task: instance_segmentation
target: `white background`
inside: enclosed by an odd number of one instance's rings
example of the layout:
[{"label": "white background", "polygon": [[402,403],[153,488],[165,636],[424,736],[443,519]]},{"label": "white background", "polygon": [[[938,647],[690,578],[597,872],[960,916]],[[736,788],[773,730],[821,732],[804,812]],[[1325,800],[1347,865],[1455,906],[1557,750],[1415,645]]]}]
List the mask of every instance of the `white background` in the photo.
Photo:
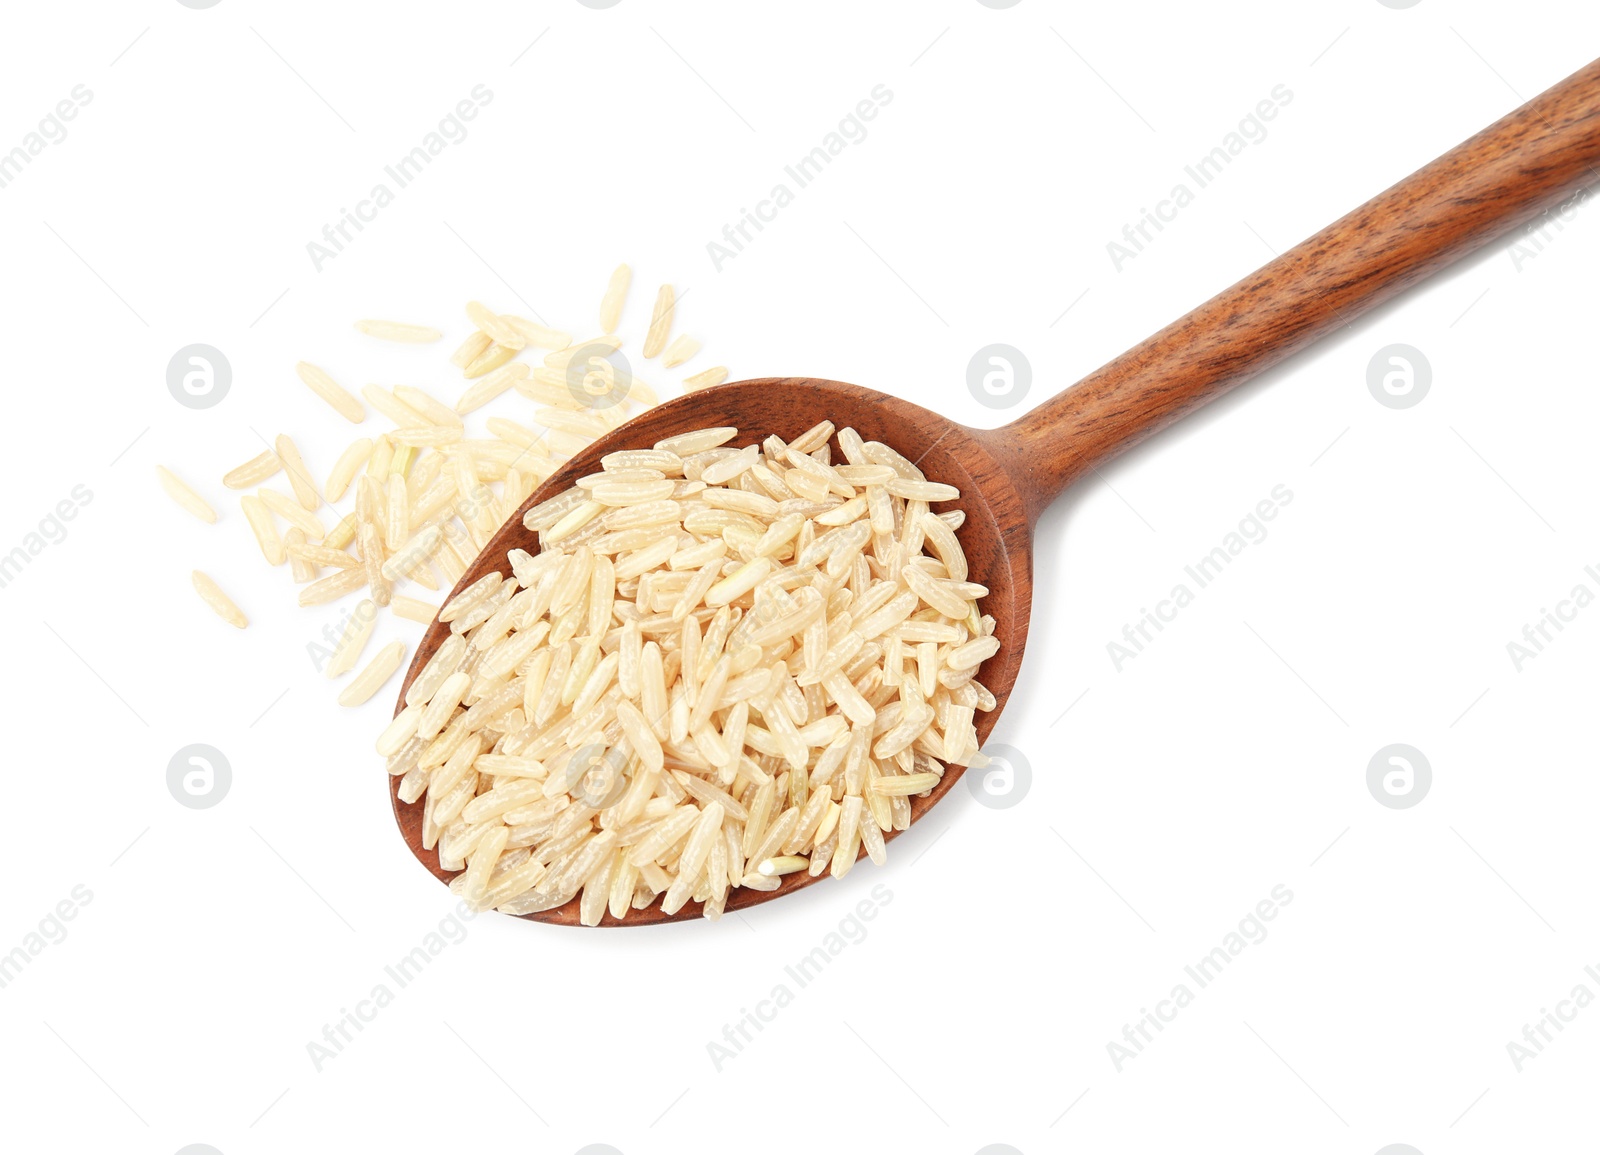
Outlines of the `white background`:
[{"label": "white background", "polygon": [[[484,916],[319,1073],[306,1048],[450,912],[450,899],[397,838],[372,744],[396,685],[358,711],[342,710],[305,651],[340,607],[300,611],[285,573],[264,567],[221,474],[288,430],[320,478],[353,432],[291,375],[304,356],[346,381],[459,388],[437,349],[382,348],[349,329],[361,315],[435,323],[459,341],[469,296],[582,332],[617,260],[637,269],[628,327],[661,280],[688,291],[678,319],[734,377],[809,374],[858,381],[984,426],[1013,417],[1587,61],[1600,27],[1592,5],[1465,2],[1169,5],[722,3],[221,4],[207,11],[149,1],[13,7],[0,77],[0,151],[82,83],[94,98],[0,196],[6,343],[3,553],[80,484],[94,498],[0,595],[6,630],[7,780],[0,952],[12,949],[79,884],[94,897],[0,994],[0,1111],[8,1147],[38,1151],[424,1150],[462,1141],[510,1150],[858,1149],[891,1140],[938,1152],[1204,1149],[1369,1153],[1396,1142],[1434,1153],[1577,1148],[1600,1059],[1600,1010],[1586,1010],[1518,1073],[1505,1046],[1600,963],[1592,712],[1600,610],[1587,610],[1519,674],[1505,647],[1600,562],[1593,517],[1593,297],[1600,224],[1586,207],[1531,260],[1500,244],[1087,479],[1040,526],[1033,628],[1023,679],[994,735],[1031,763],[1032,787],[1011,809],[984,808],[963,788],[891,848],[889,864],[713,924],[588,933]],[[319,273],[304,248],[479,83],[494,94],[469,131]],[[1121,673],[1105,648],[1279,483],[1295,495],[1269,530]],[[1105,248],[1280,83],[1294,98],[1255,143],[1119,273]],[[1106,1047],[1280,883],[1294,898],[1254,944],[1119,1073]],[[720,273],[705,246],[881,83],[893,103]],[[855,942],[719,1072],[706,1050],[881,883],[893,897]],[[968,394],[967,359],[992,341],[1021,348],[1035,376],[1023,407],[996,414]],[[172,352],[197,340],[226,352],[234,386],[216,409],[181,408],[164,383]],[[227,754],[234,784],[214,809],[180,808],[164,784],[172,753],[200,741]],[[1412,809],[1382,807],[1365,786],[1372,753],[1400,741],[1427,754],[1434,784]],[[1415,408],[1386,409],[1367,391],[1367,361],[1395,341],[1426,354],[1433,389]],[[157,462],[189,476],[223,515],[205,527],[166,502],[153,481]],[[216,574],[254,621],[239,634],[209,615],[188,586],[194,566]],[[386,618],[375,644],[421,628]]]}]

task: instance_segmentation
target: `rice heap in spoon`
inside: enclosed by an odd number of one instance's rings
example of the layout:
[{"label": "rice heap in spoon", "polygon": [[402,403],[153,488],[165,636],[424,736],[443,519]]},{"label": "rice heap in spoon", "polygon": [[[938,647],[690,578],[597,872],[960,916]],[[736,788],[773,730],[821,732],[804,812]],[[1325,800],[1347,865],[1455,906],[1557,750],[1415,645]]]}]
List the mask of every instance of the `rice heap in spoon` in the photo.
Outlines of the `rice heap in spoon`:
[{"label": "rice heap in spoon", "polygon": [[464,590],[440,611],[452,632],[408,689],[405,706],[378,741],[406,804],[423,799],[423,842],[455,876],[450,888],[475,907],[519,914],[554,909],[581,894],[580,919],[587,926],[660,901],[669,915],[694,899],[713,920],[722,914],[731,887],[775,890],[788,872],[847,874],[863,846],[875,864],[885,861],[884,834],[910,824],[910,796],[930,793],[948,765],[979,761],[974,713],[996,704],[975,674],[999,646],[955,534],[964,513],[929,509],[960,497],[889,447],[841,429],[826,421],[787,443],[775,436],[735,449],[736,428],[704,429],[603,458],[601,471],[527,512],[524,524],[540,534],[540,554],[511,550],[504,568]]}]

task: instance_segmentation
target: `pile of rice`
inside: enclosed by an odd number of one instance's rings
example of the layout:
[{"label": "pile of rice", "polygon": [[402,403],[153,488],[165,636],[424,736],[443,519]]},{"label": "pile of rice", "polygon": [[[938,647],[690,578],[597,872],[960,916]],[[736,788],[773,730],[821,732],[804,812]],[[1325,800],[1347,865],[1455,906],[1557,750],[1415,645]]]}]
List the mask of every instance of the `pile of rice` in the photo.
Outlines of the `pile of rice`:
[{"label": "pile of rice", "polygon": [[[285,434],[220,480],[224,487],[241,492],[240,509],[266,562],[288,568],[303,607],[322,607],[364,594],[343,616],[323,669],[330,679],[354,670],[385,606],[398,617],[428,625],[439,610],[425,595],[453,587],[491,536],[559,466],[622,421],[657,402],[657,393],[614,355],[624,344],[618,332],[632,278],[630,266],[620,264],[611,275],[600,300],[597,337],[579,339],[514,314],[500,314],[473,300],[464,308],[472,331],[450,358],[450,372],[466,382],[450,405],[422,387],[365,385],[357,397],[317,364],[302,362],[295,367],[299,380],[346,422],[363,425],[370,406],[390,428],[366,432],[338,450],[343,441],[306,442],[334,461],[322,482],[311,471],[295,439]],[[701,353],[701,341],[686,333],[672,335],[678,301],[670,284],[658,289],[640,351],[645,359],[674,370]],[[398,639],[386,646],[340,690],[338,702],[351,707],[369,700],[403,664],[407,645]],[[211,503],[173,469],[157,466],[158,483],[181,508],[210,525],[220,520]],[[434,344],[444,337],[435,327],[378,320],[356,321],[356,329],[379,341]],[[250,619],[213,577],[198,568],[191,575],[196,593],[225,621],[243,630]],[[696,371],[680,383],[688,391],[720,384],[729,372],[721,365]],[[481,432],[468,430],[492,406]]]},{"label": "pile of rice", "polygon": [[541,552],[510,551],[504,569],[475,582],[442,608],[452,633],[422,669],[377,745],[405,803],[423,802],[422,841],[455,876],[450,888],[476,908],[523,914],[557,908],[578,896],[585,926],[660,902],[667,914],[699,901],[707,918],[720,917],[732,888],[776,889],[790,872],[847,874],[863,848],[875,864],[885,860],[884,834],[909,825],[912,797],[930,794],[949,765],[979,764],[974,714],[996,704],[975,674],[999,647],[955,532],[963,522],[956,488],[933,481],[892,448],[824,422],[786,443],[776,435],[737,448],[734,428],[704,429],[603,458],[603,469],[525,514]]}]

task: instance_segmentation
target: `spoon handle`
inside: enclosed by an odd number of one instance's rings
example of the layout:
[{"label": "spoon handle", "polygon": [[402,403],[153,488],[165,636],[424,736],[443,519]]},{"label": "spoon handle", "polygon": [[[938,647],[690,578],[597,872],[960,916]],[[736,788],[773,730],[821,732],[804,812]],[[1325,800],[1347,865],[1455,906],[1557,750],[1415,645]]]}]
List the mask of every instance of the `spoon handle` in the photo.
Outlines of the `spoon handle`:
[{"label": "spoon handle", "polygon": [[1011,473],[1022,493],[1031,524],[1072,480],[1445,266],[1538,215],[1589,182],[1600,183],[1600,64],[1598,59],[1386,190],[996,433],[993,443],[1016,462]]}]

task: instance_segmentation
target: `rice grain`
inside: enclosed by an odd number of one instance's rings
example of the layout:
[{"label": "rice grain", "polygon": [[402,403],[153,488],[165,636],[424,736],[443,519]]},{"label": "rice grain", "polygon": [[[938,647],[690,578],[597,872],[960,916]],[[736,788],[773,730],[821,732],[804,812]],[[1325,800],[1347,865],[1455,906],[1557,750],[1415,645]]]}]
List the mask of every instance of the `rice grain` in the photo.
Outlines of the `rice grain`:
[{"label": "rice grain", "polygon": [[339,569],[333,574],[323,577],[303,588],[298,596],[298,602],[303,607],[327,604],[340,599],[362,588],[367,584],[364,568]]},{"label": "rice grain", "polygon": [[190,487],[173,472],[158,464],[156,471],[160,483],[163,489],[179,506],[200,520],[209,524],[214,524],[218,517],[214,509]]},{"label": "rice grain", "polygon": [[211,577],[196,568],[191,575],[193,587],[205,603],[220,617],[229,624],[241,629],[248,627],[248,618]]},{"label": "rice grain", "polygon": [[501,321],[508,325],[529,345],[548,350],[558,350],[568,347],[571,343],[571,335],[565,332],[550,329],[521,317],[513,315],[501,315]]},{"label": "rice grain", "polygon": [[715,386],[724,382],[730,374],[726,366],[715,366],[685,379],[682,386],[687,393]]},{"label": "rice grain", "polygon": [[354,478],[371,456],[373,445],[372,439],[358,437],[340,455],[330,472],[325,488],[327,500],[331,503],[342,499]]},{"label": "rice grain", "polygon": [[355,328],[362,333],[379,339],[402,343],[421,344],[436,342],[442,338],[442,332],[431,327],[380,320],[366,319],[355,322]]},{"label": "rice grain", "polygon": [[376,605],[368,598],[359,603],[346,623],[343,631],[330,657],[324,673],[331,680],[353,669],[366,643],[374,631],[378,617]]},{"label": "rice grain", "polygon": [[286,559],[285,548],[269,509],[257,495],[247,495],[241,498],[241,507],[262,553],[269,565],[276,566],[283,564]]},{"label": "rice grain", "polygon": [[701,344],[698,340],[685,334],[674,339],[665,349],[662,356],[662,364],[667,368],[674,368],[689,360],[699,352]]},{"label": "rice grain", "polygon": [[610,334],[615,332],[619,322],[621,313],[631,282],[631,268],[626,264],[620,264],[615,268],[610,277],[601,301],[599,316],[600,327],[603,333]]},{"label": "rice grain", "polygon": [[642,348],[642,354],[647,359],[653,358],[662,352],[666,345],[671,329],[675,307],[675,294],[670,284],[665,284],[660,287],[654,305],[650,323]]},{"label": "rice grain", "polygon": [[425,601],[404,595],[392,595],[390,609],[397,616],[425,625],[431,624],[438,612],[437,607]]},{"label": "rice grain", "polygon": [[423,417],[421,424],[431,424],[460,429],[462,425],[461,417],[454,410],[440,402],[422,389],[412,386],[398,385],[393,388],[393,397]]},{"label": "rice grain", "polygon": [[222,484],[231,489],[249,489],[272,477],[282,467],[282,463],[275,452],[267,450],[224,475]]},{"label": "rice grain", "polygon": [[360,400],[339,385],[323,369],[302,360],[295,366],[297,374],[308,388],[353,424],[359,424],[365,419],[365,410]]}]

